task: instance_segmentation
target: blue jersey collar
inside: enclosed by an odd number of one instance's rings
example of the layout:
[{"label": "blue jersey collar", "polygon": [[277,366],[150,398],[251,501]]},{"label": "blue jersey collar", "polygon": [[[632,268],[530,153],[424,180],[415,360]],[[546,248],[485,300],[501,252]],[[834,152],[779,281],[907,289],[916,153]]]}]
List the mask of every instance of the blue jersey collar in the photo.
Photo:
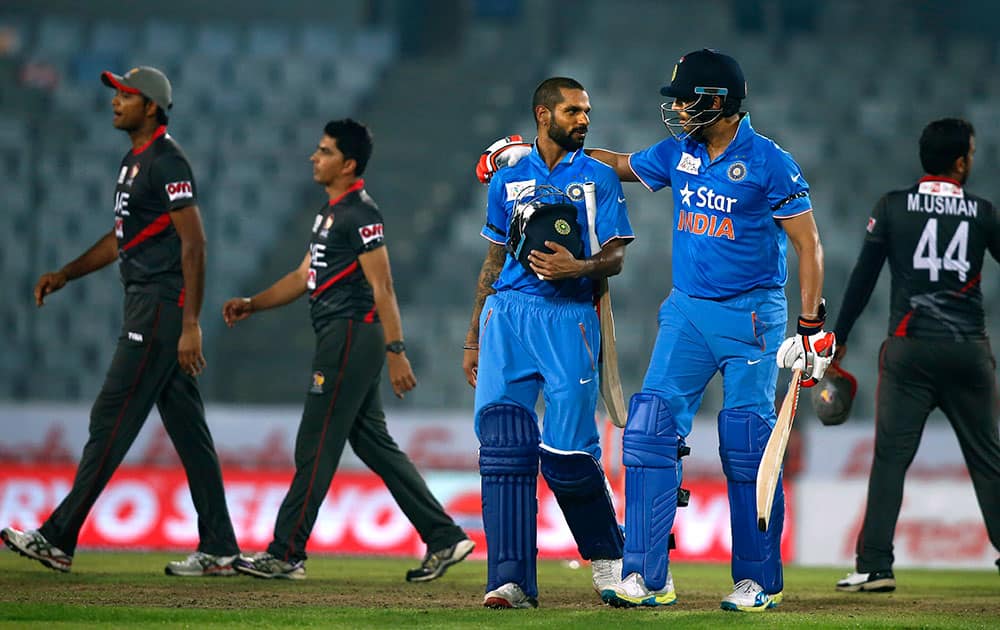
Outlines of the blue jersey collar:
[{"label": "blue jersey collar", "polygon": [[[744,113],[741,118],[738,126],[736,135],[721,155],[718,156],[715,161],[720,161],[726,159],[726,156],[747,146],[752,140],[756,133],[751,124],[749,113]],[[707,150],[704,144],[690,138],[684,140],[685,146],[685,150],[693,155],[703,154],[707,157]],[[705,164],[710,163],[706,158]]]},{"label": "blue jersey collar", "polygon": [[[540,154],[537,144],[537,136],[534,141],[532,150],[529,154],[528,159],[537,167],[546,171],[550,170],[549,169],[547,164]],[[558,166],[562,164],[572,164],[577,157],[584,152],[582,148],[575,151],[567,153],[560,161],[557,165]]]}]

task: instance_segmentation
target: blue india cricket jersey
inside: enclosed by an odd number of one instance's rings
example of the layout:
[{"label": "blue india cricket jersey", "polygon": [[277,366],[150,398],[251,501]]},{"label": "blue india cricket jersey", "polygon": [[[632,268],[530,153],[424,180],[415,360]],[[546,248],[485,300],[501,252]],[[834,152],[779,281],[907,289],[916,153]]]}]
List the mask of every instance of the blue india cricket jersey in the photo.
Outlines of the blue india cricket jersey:
[{"label": "blue india cricket jersey", "polygon": [[[592,182],[596,184],[597,211],[595,229],[598,241],[602,246],[616,238],[633,239],[634,235],[628,219],[626,203],[620,182],[610,167],[586,155],[582,149],[569,153],[550,171],[535,146],[529,154],[514,166],[501,169],[493,176],[489,187],[486,222],[481,232],[483,237],[499,245],[506,244],[508,230],[516,199],[521,192],[530,186],[553,185],[571,197],[577,209],[577,220],[583,234],[588,234],[588,221],[581,183]],[[553,281],[542,281],[508,254],[502,272],[492,287],[497,291],[513,290],[542,297],[561,297],[583,302],[593,300],[593,281],[587,277]],[[584,252],[587,257],[592,255],[589,239],[584,237]]]},{"label": "blue india cricket jersey", "polygon": [[674,194],[673,286],[690,296],[715,299],[731,297],[756,288],[782,288],[787,280],[786,234],[777,220],[790,218],[812,210],[808,185],[792,156],[771,140],[755,132],[746,113],[741,121],[734,139],[723,153],[712,162],[704,145],[691,139],[679,140],[671,137],[629,156],[630,166],[643,184],[653,192],[670,185]]}]

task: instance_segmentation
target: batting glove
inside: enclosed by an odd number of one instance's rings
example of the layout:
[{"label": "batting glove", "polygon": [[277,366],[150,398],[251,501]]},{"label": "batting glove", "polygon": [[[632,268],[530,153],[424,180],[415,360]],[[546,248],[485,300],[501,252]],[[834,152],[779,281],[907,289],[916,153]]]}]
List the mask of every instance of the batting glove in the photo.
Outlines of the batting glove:
[{"label": "batting glove", "polygon": [[817,384],[822,378],[834,358],[836,347],[834,332],[823,331],[826,313],[824,300],[820,306],[818,317],[814,319],[802,317],[798,319],[797,334],[784,340],[778,350],[776,359],[779,367],[802,370],[801,386],[811,387]]},{"label": "batting glove", "polygon": [[519,160],[530,152],[532,148],[532,144],[524,141],[520,135],[511,135],[498,140],[490,145],[482,154],[476,166],[476,174],[478,181],[484,184],[488,183],[496,171],[502,168],[515,165]]}]

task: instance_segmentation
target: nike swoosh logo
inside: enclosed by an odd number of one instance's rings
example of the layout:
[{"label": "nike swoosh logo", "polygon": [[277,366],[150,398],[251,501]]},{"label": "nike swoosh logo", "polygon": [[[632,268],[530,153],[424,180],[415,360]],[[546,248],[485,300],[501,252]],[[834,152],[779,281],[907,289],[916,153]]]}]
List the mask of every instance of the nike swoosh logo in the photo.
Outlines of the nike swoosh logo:
[{"label": "nike swoosh logo", "polygon": [[790,177],[793,182],[797,182],[801,175],[801,173],[797,173],[796,175]]},{"label": "nike swoosh logo", "polygon": [[747,365],[755,365],[759,363],[760,363],[761,359],[757,359],[757,360],[750,361],[752,360],[747,360]]},{"label": "nike swoosh logo", "polygon": [[586,384],[592,381],[593,379],[594,378],[582,379],[582,377],[579,381],[580,384]]},{"label": "nike swoosh logo", "polygon": [[623,196],[622,197],[618,197],[618,203],[624,203],[626,200]]}]

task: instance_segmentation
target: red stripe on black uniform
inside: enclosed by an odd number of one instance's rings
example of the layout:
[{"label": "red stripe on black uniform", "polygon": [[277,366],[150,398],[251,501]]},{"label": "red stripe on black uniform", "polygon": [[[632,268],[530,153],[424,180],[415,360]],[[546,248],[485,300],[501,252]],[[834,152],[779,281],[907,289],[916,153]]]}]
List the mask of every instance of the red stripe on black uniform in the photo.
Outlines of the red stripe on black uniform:
[{"label": "red stripe on black uniform", "polygon": [[128,152],[121,162],[115,193],[115,233],[118,240],[121,278],[127,290],[148,292],[172,300],[179,300],[183,289],[183,277],[181,265],[181,242],[171,222],[169,212],[197,204],[197,189],[188,159],[178,145],[166,132],[166,127],[160,126],[146,145]]},{"label": "red stripe on black uniform", "polygon": [[378,321],[372,291],[358,262],[359,255],[385,245],[382,216],[373,200],[364,188],[364,181],[360,179],[340,197],[332,200],[321,209],[315,218],[309,248],[311,260],[308,283],[312,320],[315,331],[319,332],[334,319],[346,319],[371,323]]},{"label": "red stripe on black uniform", "polygon": [[941,408],[954,429],[970,473],[991,542],[1000,550],[1000,449],[996,421],[997,392],[994,360],[985,327],[980,275],[987,250],[1000,261],[1000,224],[994,204],[967,192],[954,180],[927,176],[911,188],[888,193],[878,202],[869,220],[864,245],[849,282],[835,329],[839,343],[845,343],[855,322],[869,300],[885,260],[889,261],[892,278],[889,330],[879,355],[879,379],[876,395],[875,448],[863,526],[857,542],[857,572],[866,573],[890,570],[894,564],[893,538],[901,506],[905,474],[916,453],[925,422],[933,409]]}]

